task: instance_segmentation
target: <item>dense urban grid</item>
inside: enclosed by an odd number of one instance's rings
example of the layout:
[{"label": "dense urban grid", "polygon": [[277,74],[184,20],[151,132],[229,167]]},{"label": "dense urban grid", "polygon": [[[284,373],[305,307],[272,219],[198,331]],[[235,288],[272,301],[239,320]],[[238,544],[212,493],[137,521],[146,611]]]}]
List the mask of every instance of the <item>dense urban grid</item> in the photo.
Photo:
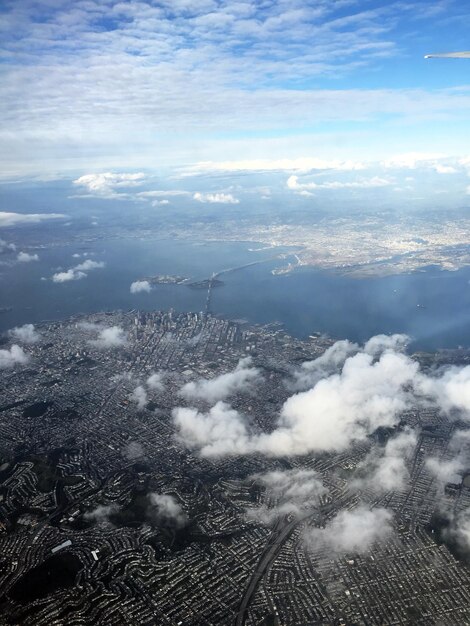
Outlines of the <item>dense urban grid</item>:
[{"label": "dense urban grid", "polygon": [[[292,392],[286,381],[301,364],[321,356],[334,342],[317,334],[304,341],[290,337],[278,325],[255,327],[201,313],[129,311],[80,316],[61,322],[47,322],[22,334],[24,359],[1,371],[0,442],[0,624],[51,624],[288,625],[470,624],[470,571],[463,554],[443,540],[438,512],[447,507],[456,514],[470,507],[470,486],[464,470],[440,480],[427,461],[430,457],[444,464],[453,456],[448,445],[460,424],[432,406],[406,410],[396,427],[381,429],[344,451],[274,458],[260,453],[204,456],[183,441],[175,427],[174,407],[204,406],[203,400],[185,398],[180,390],[192,381],[213,379],[248,362],[260,370],[264,383],[244,394],[232,389],[230,406],[251,418],[253,429],[270,433],[282,406]],[[393,532],[363,550],[332,551],[328,544],[305,539],[312,529],[321,530],[342,511],[385,509],[393,512]],[[366,482],[354,487],[354,477],[374,445],[381,446],[410,427],[418,433],[416,446],[404,456],[409,476],[401,489],[376,490]],[[314,505],[297,511],[282,509],[280,497],[265,478],[271,472],[301,476],[317,476],[322,485]],[[447,363],[467,363],[467,351],[413,355],[424,369]],[[2,348],[11,350],[12,336],[4,336]]]}]

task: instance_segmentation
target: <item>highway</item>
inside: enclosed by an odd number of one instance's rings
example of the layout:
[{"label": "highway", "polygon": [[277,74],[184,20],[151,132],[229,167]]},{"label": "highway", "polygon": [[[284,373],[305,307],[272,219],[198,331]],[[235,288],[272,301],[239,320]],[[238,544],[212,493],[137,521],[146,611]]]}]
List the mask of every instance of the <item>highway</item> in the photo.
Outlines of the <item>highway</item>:
[{"label": "highway", "polygon": [[[236,626],[243,626],[247,609],[257,588],[260,581],[268,568],[275,559],[280,551],[284,543],[293,531],[296,526],[301,520],[295,519],[288,523],[282,528],[283,520],[278,521],[267,543],[263,554],[252,576],[242,599],[236,620]],[[282,527],[278,531],[278,526]]]},{"label": "highway", "polygon": [[250,604],[259,584],[269,567],[274,561],[278,555],[283,545],[298,524],[315,515],[324,516],[337,508],[338,511],[345,507],[351,498],[348,494],[344,494],[340,499],[326,505],[299,518],[295,518],[289,522],[286,518],[279,519],[276,524],[267,543],[254,572],[244,593],[235,622],[235,626],[243,626],[245,622],[246,612]]}]

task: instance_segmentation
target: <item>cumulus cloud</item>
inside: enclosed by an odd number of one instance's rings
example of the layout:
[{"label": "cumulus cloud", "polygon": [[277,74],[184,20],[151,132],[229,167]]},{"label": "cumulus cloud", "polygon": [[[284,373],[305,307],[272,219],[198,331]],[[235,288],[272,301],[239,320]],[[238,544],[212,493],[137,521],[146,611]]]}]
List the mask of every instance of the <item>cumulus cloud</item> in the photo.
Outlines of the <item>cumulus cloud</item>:
[{"label": "cumulus cloud", "polygon": [[152,373],[147,379],[146,383],[149,388],[154,391],[160,392],[164,390],[163,377],[163,373],[159,372],[156,373]]},{"label": "cumulus cloud", "polygon": [[445,460],[434,457],[429,457],[425,463],[428,470],[437,480],[441,487],[445,486],[455,475],[465,470],[467,464],[465,460],[461,455],[458,455],[454,458]]},{"label": "cumulus cloud", "polygon": [[131,284],[130,288],[130,292],[133,294],[143,292],[150,292],[151,290],[151,286],[149,282],[145,280],[138,280],[140,281],[135,281]]},{"label": "cumulus cloud", "polygon": [[452,540],[456,542],[461,550],[466,554],[467,558],[470,554],[470,508],[468,508],[451,517],[449,527],[444,530],[444,538]]},{"label": "cumulus cloud", "polygon": [[174,526],[178,528],[186,525],[188,520],[186,515],[180,503],[173,496],[164,494],[150,493],[148,496],[152,507],[150,513],[151,517],[162,523]]},{"label": "cumulus cloud", "polygon": [[342,367],[347,357],[357,352],[360,349],[358,345],[347,340],[342,340],[336,342],[325,351],[322,355],[315,359],[302,363],[300,370],[294,371],[294,381],[291,386],[295,389],[300,390],[304,390],[311,387],[316,384],[319,380],[336,372]]},{"label": "cumulus cloud", "polygon": [[[396,427],[404,409],[423,404],[437,406],[452,417],[470,420],[470,367],[448,369],[430,374],[420,372],[419,363],[403,352],[407,339],[404,335],[381,335],[371,339],[361,348],[346,342],[333,347],[322,357],[306,364],[294,378],[294,385],[303,390],[289,397],[282,406],[275,429],[268,433],[254,432],[245,417],[223,402],[218,402],[209,412],[200,412],[193,408],[177,409],[172,413],[181,439],[191,447],[200,449],[202,455],[244,454],[257,451],[272,456],[298,455],[313,452],[329,452],[346,450],[353,442],[364,441],[379,427]],[[188,400],[204,400],[211,403],[227,398],[230,394],[247,389],[259,376],[243,360],[235,371],[212,379],[187,383],[179,393]],[[392,454],[391,442],[382,461],[384,476],[399,470],[398,454]]]},{"label": "cumulus cloud", "polygon": [[364,477],[358,479],[353,483],[355,487],[361,488],[365,487],[377,493],[403,489],[409,476],[409,473],[406,466],[406,461],[415,449],[417,442],[417,437],[415,432],[411,429],[407,429],[394,437],[389,439],[384,449],[380,451],[374,448],[359,469],[359,473],[365,473]]},{"label": "cumulus cloud", "polygon": [[274,431],[267,433],[253,432],[245,417],[221,401],[236,391],[247,389],[247,385],[258,380],[258,373],[251,368],[249,362],[241,361],[235,371],[212,379],[188,383],[179,392],[188,400],[203,399],[210,403],[218,402],[208,413],[191,408],[174,409],[173,417],[181,440],[190,447],[199,449],[203,456],[244,454],[256,451],[273,456],[297,455],[312,452],[329,452],[346,450],[354,441],[363,441],[379,427],[393,427],[397,425],[400,414],[416,400],[414,385],[420,381],[419,364],[401,352],[406,339],[403,335],[390,336],[378,336],[367,342],[362,350],[346,341],[332,347],[325,355],[303,367],[294,384],[303,387],[310,383],[312,387],[289,396],[282,407]]},{"label": "cumulus cloud", "polygon": [[87,277],[87,271],[88,271],[105,267],[105,263],[91,260],[92,259],[88,259],[83,262],[65,271],[60,272],[56,273],[52,276],[52,281],[58,283],[62,283],[82,279]]},{"label": "cumulus cloud", "polygon": [[470,421],[470,365],[462,368],[456,367],[451,367],[444,370],[441,374],[434,377],[421,376],[416,385],[418,390],[424,395],[434,400],[439,405],[441,409],[449,414],[457,411],[460,417]]},{"label": "cumulus cloud", "polygon": [[241,359],[233,372],[226,373],[209,380],[203,379],[196,381],[192,381],[186,384],[180,389],[179,394],[188,400],[199,399],[211,403],[223,400],[229,396],[238,393],[249,391],[253,388],[254,384],[260,380],[260,371],[256,368],[252,367],[252,362],[250,357]]},{"label": "cumulus cloud", "polygon": [[106,173],[90,174],[84,175],[73,181],[73,184],[79,187],[84,187],[91,195],[116,196],[115,189],[135,187],[141,185],[145,176],[143,173],[120,173],[104,172]]},{"label": "cumulus cloud", "polygon": [[409,337],[404,334],[394,334],[390,335],[380,334],[369,339],[364,345],[364,352],[373,356],[377,356],[386,351],[391,351],[400,352],[404,350],[409,341]]},{"label": "cumulus cloud", "polygon": [[377,508],[370,510],[364,506],[360,506],[353,510],[343,510],[323,529],[316,528],[305,532],[306,544],[317,548],[319,544],[337,553],[346,553],[350,552],[361,553],[370,549],[375,542],[385,540],[392,532],[392,523],[393,515],[389,510],[382,508]]},{"label": "cumulus cloud", "polygon": [[288,514],[299,516],[317,506],[321,497],[327,493],[327,489],[323,485],[320,478],[316,472],[312,470],[293,469],[286,471],[274,471],[253,476],[257,483],[265,487],[267,495],[270,501],[270,506],[265,505],[256,509],[250,509],[246,512],[248,517],[268,524],[281,516]]},{"label": "cumulus cloud", "polygon": [[0,254],[4,254],[17,251],[16,250],[16,245],[12,243],[9,243],[2,239],[0,239]]},{"label": "cumulus cloud", "polygon": [[101,349],[105,349],[110,348],[119,347],[123,346],[127,344],[127,336],[124,330],[117,326],[113,326],[104,329],[99,332],[98,338],[89,342],[91,344]]},{"label": "cumulus cloud", "polygon": [[0,227],[6,227],[24,224],[36,224],[45,221],[67,218],[67,216],[63,214],[23,214],[11,212],[0,212]]},{"label": "cumulus cloud", "polygon": [[35,330],[34,324],[26,324],[22,326],[14,328],[9,331],[9,335],[16,340],[21,342],[30,344],[38,342],[42,336]]},{"label": "cumulus cloud", "polygon": [[115,504],[111,504],[109,505],[98,505],[94,510],[88,511],[84,514],[84,519],[95,522],[98,524],[102,524],[109,523],[109,517],[113,514],[118,510],[118,506]]},{"label": "cumulus cloud", "polygon": [[74,271],[87,271],[95,269],[104,268],[106,263],[102,262],[95,261],[88,259],[83,262],[79,264],[74,267]]},{"label": "cumulus cloud", "polygon": [[[295,371],[293,375],[294,380],[289,386],[297,390],[304,390],[316,384],[319,380],[328,376],[336,372],[343,366],[346,359],[356,353],[361,349],[358,344],[345,340],[341,340],[336,342],[331,346],[319,357],[311,361],[304,362],[299,370]],[[387,350],[396,351],[402,351],[406,346],[409,340],[407,335],[401,334],[385,335],[381,334],[373,337],[366,342],[362,348],[364,352],[373,356],[377,356]]]},{"label": "cumulus cloud", "polygon": [[15,344],[11,346],[10,350],[2,349],[0,351],[0,369],[5,369],[14,367],[17,364],[21,365],[25,364],[29,361],[29,357],[23,350],[20,346]]},{"label": "cumulus cloud", "polygon": [[39,258],[38,254],[30,254],[26,252],[21,251],[17,256],[17,260],[20,262],[30,262],[37,261],[40,259]]},{"label": "cumulus cloud", "polygon": [[142,385],[135,388],[130,397],[131,401],[136,402],[138,410],[142,410],[146,407],[148,400],[147,393],[145,389]]},{"label": "cumulus cloud", "polygon": [[193,199],[199,202],[204,203],[210,203],[233,204],[238,204],[240,201],[231,194],[221,193],[203,193],[197,192],[193,194]]},{"label": "cumulus cloud", "polygon": [[53,274],[52,281],[56,283],[61,283],[78,280],[85,278],[87,274],[81,271],[75,271],[72,267],[71,269]]},{"label": "cumulus cloud", "polygon": [[179,439],[188,447],[198,449],[201,455],[209,457],[228,455],[244,454],[250,451],[251,442],[247,426],[243,417],[226,403],[220,401],[206,413],[202,413],[192,408],[179,407],[172,410],[172,417],[178,432]]},{"label": "cumulus cloud", "polygon": [[282,407],[278,426],[272,433],[260,435],[257,439],[257,449],[271,455],[300,454],[315,451],[340,451],[345,449],[354,441],[363,440],[380,426],[395,426],[399,415],[409,404],[410,399],[406,389],[416,376],[419,365],[404,355],[385,351],[376,362],[371,355],[362,352],[347,358],[341,372],[320,380],[312,389],[292,395]]},{"label": "cumulus cloud", "polygon": [[[371,355],[361,352],[346,359],[341,372],[318,381],[313,388],[293,395],[283,405],[277,427],[270,433],[250,435],[244,418],[223,403],[219,403],[207,414],[202,414],[192,409],[178,409],[173,413],[181,437],[192,447],[200,446],[202,455],[247,453],[256,450],[269,455],[280,456],[325,451],[340,451],[345,449],[354,441],[363,440],[380,426],[395,426],[399,415],[409,404],[409,395],[406,389],[415,378],[419,365],[404,355],[386,351],[376,361]],[[205,386],[212,381],[200,383],[189,383],[183,395],[188,398],[201,397],[210,400],[228,396],[227,389],[231,389],[222,375],[215,380],[214,388]],[[226,384],[221,385],[223,392],[218,390],[220,381]],[[217,441],[218,434],[222,439]]]},{"label": "cumulus cloud", "polygon": [[132,461],[145,457],[145,453],[143,447],[140,443],[135,441],[132,441],[122,448],[122,454],[127,460]]}]

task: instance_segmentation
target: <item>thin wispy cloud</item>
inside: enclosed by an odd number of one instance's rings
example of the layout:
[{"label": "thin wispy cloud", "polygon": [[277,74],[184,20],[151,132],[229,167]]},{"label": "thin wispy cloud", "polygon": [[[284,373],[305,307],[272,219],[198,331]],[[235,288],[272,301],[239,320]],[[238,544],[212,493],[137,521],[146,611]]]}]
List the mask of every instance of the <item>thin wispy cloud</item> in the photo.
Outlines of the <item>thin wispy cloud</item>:
[{"label": "thin wispy cloud", "polygon": [[11,212],[0,212],[0,227],[7,227],[25,224],[36,224],[47,221],[54,220],[63,219],[67,217],[66,215],[62,214],[47,213],[43,214],[27,214]]}]

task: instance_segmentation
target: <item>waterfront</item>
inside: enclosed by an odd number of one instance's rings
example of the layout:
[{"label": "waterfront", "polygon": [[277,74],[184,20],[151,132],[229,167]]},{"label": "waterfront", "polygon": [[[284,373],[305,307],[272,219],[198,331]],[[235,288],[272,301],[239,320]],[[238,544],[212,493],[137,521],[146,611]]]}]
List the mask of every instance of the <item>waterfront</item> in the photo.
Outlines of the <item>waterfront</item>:
[{"label": "waterfront", "polygon": [[[414,347],[431,350],[448,347],[470,346],[470,267],[451,273],[431,267],[425,271],[385,277],[352,278],[310,268],[300,268],[287,274],[273,275],[272,270],[286,265],[292,258],[272,259],[286,250],[255,245],[251,242],[209,242],[174,240],[105,239],[72,247],[58,246],[37,250],[40,261],[1,266],[0,307],[12,308],[0,314],[0,330],[4,331],[13,326],[50,319],[62,319],[78,313],[135,308],[145,310],[174,308],[179,311],[203,311],[206,305],[206,290],[189,289],[186,285],[154,284],[150,292],[130,293],[130,283],[146,276],[158,274],[181,275],[200,281],[229,268],[241,268],[223,274],[224,286],[213,290],[210,306],[213,313],[257,323],[280,322],[295,336],[305,337],[314,331],[361,341],[377,333],[406,332],[415,339]],[[88,259],[105,263],[105,267],[86,272],[88,277],[59,284],[50,281],[53,274],[81,263]]]}]

